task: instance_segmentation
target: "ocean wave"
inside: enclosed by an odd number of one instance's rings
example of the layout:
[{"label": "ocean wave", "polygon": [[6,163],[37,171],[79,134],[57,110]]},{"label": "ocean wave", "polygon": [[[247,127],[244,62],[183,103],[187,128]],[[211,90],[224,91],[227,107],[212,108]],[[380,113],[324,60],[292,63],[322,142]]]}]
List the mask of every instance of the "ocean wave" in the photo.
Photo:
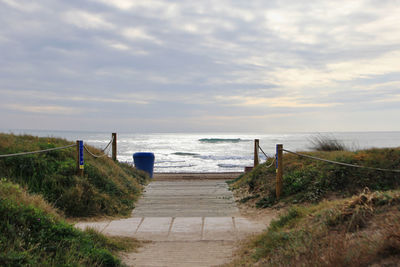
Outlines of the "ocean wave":
[{"label": "ocean wave", "polygon": [[197,140],[204,143],[237,143],[243,141],[248,141],[250,140],[245,140],[238,138],[231,138],[233,139],[225,138],[204,138]]},{"label": "ocean wave", "polygon": [[244,165],[227,164],[217,164],[218,167],[225,168],[244,168]]},{"label": "ocean wave", "polygon": [[158,160],[160,161],[156,161],[155,164],[166,163],[181,163],[186,161],[182,160]]},{"label": "ocean wave", "polygon": [[224,156],[208,155],[196,155],[198,156],[194,156],[194,158],[197,158],[205,160],[251,160],[252,158],[253,157],[243,156],[236,156],[232,155],[228,156],[222,155]]},{"label": "ocean wave", "polygon": [[181,152],[180,152],[171,153],[174,155],[183,156],[197,156],[200,154],[195,153]]},{"label": "ocean wave", "polygon": [[193,167],[197,165],[193,165],[191,164],[189,165],[178,165],[162,166],[156,166],[158,165],[154,166],[154,167],[158,169],[163,168],[182,168]]}]

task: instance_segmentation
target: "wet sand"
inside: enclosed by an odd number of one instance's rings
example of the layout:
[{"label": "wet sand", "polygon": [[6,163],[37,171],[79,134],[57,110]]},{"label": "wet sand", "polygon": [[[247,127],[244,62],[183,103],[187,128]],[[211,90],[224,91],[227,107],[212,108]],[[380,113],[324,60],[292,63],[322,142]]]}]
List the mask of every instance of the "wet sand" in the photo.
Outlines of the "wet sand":
[{"label": "wet sand", "polygon": [[226,172],[222,173],[154,173],[153,181],[170,180],[212,180],[217,179],[228,180],[237,178],[240,175],[244,173],[242,172]]}]

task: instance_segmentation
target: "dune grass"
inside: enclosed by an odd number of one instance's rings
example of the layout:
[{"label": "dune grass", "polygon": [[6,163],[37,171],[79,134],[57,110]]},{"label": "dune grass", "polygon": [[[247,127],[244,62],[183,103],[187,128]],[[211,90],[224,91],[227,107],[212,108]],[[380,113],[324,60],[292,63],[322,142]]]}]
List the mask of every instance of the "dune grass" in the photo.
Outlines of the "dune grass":
[{"label": "dune grass", "polygon": [[[230,182],[230,187],[234,190],[240,190],[244,196],[240,202],[255,205],[260,208],[271,207],[287,209],[287,213],[271,223],[266,232],[245,243],[233,262],[227,266],[366,266],[372,264],[390,266],[396,266],[400,259],[400,173],[356,168],[337,165],[285,153],[283,157],[283,191],[279,203],[275,196],[276,173],[274,166],[267,168],[269,162],[260,165],[251,171]],[[400,170],[400,148],[387,148],[383,149],[371,149],[351,152],[338,150],[301,152],[315,157],[341,162],[371,167],[396,170]]]},{"label": "dune grass", "polygon": [[304,206],[293,206],[283,215],[279,219],[272,222],[266,232],[256,237],[244,244],[233,262],[226,266],[358,266],[365,266],[373,264],[377,266],[396,266],[400,259],[400,191],[372,192],[367,191],[351,198],[332,201],[324,201],[316,205]]},{"label": "dune grass", "polygon": [[[325,198],[333,195],[337,197],[347,197],[358,193],[366,187],[372,190],[387,190],[399,188],[400,184],[400,173],[386,172],[342,166],[318,161],[311,159],[299,157],[291,154],[284,154],[283,159],[283,190],[281,200],[286,203],[318,202]],[[257,199],[256,204],[259,207],[270,207],[277,203],[275,196],[275,191],[276,175],[274,166],[267,168],[267,164],[265,163],[260,165],[252,171],[243,175],[230,183],[232,188],[246,190],[248,194],[247,199]],[[388,148],[386,149],[372,149],[353,152],[348,151],[316,152],[302,152],[305,154],[335,161],[366,166],[387,169],[400,169],[400,148]]]},{"label": "dune grass", "polygon": [[56,209],[51,206],[39,195],[30,195],[17,184],[11,182],[1,178],[0,183],[0,266],[120,266],[122,262],[112,253],[125,250],[133,250],[139,245],[136,240],[128,238],[108,238],[93,230],[80,231],[64,221],[62,216]]},{"label": "dune grass", "polygon": [[342,151],[349,150],[342,141],[337,140],[336,138],[324,135],[317,135],[310,138],[311,146],[309,147],[313,150],[320,151]]},{"label": "dune grass", "polygon": [[[148,176],[143,172],[137,170],[127,164],[115,162],[106,157],[96,159],[85,153],[85,168],[83,177],[76,175],[76,147],[54,151],[45,153],[13,157],[0,159],[0,177],[4,177],[27,188],[29,192],[42,195],[45,200],[64,212],[67,216],[86,217],[105,215],[127,215],[134,207],[134,202],[141,193],[142,185],[146,183]],[[46,149],[68,145],[73,143],[57,138],[42,138],[26,135],[0,134],[0,154],[7,154]],[[88,147],[94,154],[101,154],[101,151],[92,147]]]}]

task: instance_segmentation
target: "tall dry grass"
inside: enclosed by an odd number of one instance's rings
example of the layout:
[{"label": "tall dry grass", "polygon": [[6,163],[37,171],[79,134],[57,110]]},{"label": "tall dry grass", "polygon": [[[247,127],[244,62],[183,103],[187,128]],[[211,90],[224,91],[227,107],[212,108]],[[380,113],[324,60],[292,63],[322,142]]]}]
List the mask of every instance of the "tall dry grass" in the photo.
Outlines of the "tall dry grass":
[{"label": "tall dry grass", "polygon": [[243,247],[236,260],[226,266],[368,266],[373,264],[389,266],[395,266],[400,260],[400,212],[399,208],[400,200],[400,191],[374,192],[366,192],[349,199],[323,202],[319,204],[306,207],[294,206],[277,220],[272,222],[267,231]]}]

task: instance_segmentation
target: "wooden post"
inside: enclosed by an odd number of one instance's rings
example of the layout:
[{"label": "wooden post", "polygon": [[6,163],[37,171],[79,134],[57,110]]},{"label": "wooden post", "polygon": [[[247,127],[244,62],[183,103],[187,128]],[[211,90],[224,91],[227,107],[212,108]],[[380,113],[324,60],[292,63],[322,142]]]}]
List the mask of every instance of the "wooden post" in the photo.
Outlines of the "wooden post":
[{"label": "wooden post", "polygon": [[76,142],[77,152],[76,159],[77,157],[77,175],[79,176],[83,176],[84,172],[83,157],[83,150],[82,146],[83,144],[81,140],[77,140]]},{"label": "wooden post", "polygon": [[254,168],[258,166],[259,164],[259,139],[255,139],[254,142]]},{"label": "wooden post", "polygon": [[283,184],[283,145],[281,144],[277,144],[276,147],[276,197],[279,201],[280,196],[281,196]]},{"label": "wooden post", "polygon": [[115,162],[117,159],[117,135],[116,133],[112,133],[112,158]]}]

